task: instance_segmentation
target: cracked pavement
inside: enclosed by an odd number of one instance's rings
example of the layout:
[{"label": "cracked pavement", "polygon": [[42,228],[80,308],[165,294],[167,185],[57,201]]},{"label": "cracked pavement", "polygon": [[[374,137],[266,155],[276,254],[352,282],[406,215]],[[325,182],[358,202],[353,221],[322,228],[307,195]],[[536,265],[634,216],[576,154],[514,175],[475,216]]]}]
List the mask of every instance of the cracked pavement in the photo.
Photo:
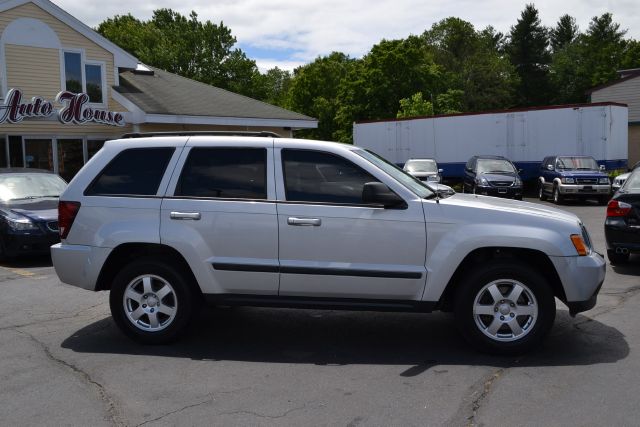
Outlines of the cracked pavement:
[{"label": "cracked pavement", "polygon": [[[457,335],[451,314],[407,314],[249,308],[222,308],[204,311],[187,338],[173,345],[146,347],[135,344],[118,332],[109,315],[108,294],[85,291],[59,283],[48,259],[22,260],[0,266],[0,425],[92,425],[97,426],[246,425],[436,425],[459,426],[508,425],[637,425],[640,414],[640,356],[639,310],[640,296],[640,257],[636,256],[630,266],[609,268],[597,307],[572,319],[561,302],[550,337],[540,350],[517,359],[491,357],[474,353]],[[603,230],[605,207],[570,205],[562,207],[581,216],[599,253],[605,250]]]}]

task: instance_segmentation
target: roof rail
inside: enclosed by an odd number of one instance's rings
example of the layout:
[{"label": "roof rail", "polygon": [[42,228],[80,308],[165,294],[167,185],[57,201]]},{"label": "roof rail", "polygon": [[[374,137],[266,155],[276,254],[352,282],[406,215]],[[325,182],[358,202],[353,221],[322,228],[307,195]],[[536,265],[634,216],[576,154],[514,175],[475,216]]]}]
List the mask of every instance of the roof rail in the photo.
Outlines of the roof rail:
[{"label": "roof rail", "polygon": [[281,136],[274,132],[264,131],[176,131],[172,132],[138,132],[128,133],[121,136],[121,139],[140,138],[166,136],[237,136],[260,137],[265,137],[280,138]]}]

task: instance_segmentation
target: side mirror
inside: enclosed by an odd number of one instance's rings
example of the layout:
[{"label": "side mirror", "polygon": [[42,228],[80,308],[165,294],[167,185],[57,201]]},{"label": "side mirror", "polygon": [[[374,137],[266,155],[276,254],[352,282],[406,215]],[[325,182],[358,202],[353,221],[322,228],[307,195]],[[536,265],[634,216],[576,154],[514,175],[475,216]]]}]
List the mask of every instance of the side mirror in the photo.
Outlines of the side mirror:
[{"label": "side mirror", "polygon": [[606,169],[605,165],[599,165],[599,170],[601,171],[605,171]]},{"label": "side mirror", "polygon": [[517,172],[518,174],[522,174],[523,170],[524,169],[518,169]]},{"label": "side mirror", "polygon": [[443,169],[438,169],[438,173],[441,174],[443,173]]},{"label": "side mirror", "polygon": [[385,208],[401,208],[406,206],[405,201],[396,194],[386,185],[380,182],[369,182],[364,184],[362,194],[362,199],[365,204],[381,205]]},{"label": "side mirror", "polygon": [[547,165],[547,170],[552,171],[555,169],[553,165]]}]

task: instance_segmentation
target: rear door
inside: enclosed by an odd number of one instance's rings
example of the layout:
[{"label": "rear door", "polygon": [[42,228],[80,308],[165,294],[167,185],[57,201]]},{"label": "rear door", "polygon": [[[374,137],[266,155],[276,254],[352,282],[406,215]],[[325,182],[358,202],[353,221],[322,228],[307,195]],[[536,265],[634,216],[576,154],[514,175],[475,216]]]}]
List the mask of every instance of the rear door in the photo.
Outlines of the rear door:
[{"label": "rear door", "polygon": [[238,138],[228,141],[204,137],[192,137],[185,147],[172,178],[161,208],[161,239],[163,243],[173,247],[183,254],[191,266],[204,293],[256,294],[275,295],[278,290],[278,229],[273,178],[273,143],[271,138],[260,139]]},{"label": "rear door", "polygon": [[[275,148],[278,200],[280,279],[280,296],[287,296],[400,300],[420,300],[426,280],[425,258],[426,250],[426,234],[422,202],[414,195],[384,174],[355,154],[350,155],[295,147],[292,143],[280,143],[276,139]],[[407,202],[407,209],[387,209],[365,205],[362,201],[362,189],[365,182],[383,181]]]}]

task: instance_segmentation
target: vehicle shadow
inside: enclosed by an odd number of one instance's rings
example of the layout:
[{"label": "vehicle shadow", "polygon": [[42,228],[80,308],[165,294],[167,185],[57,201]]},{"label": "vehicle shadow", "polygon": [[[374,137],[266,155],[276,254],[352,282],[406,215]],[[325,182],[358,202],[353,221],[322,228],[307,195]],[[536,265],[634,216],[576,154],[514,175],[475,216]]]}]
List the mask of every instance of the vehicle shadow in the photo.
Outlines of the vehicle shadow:
[{"label": "vehicle shadow", "polygon": [[36,256],[26,256],[11,258],[7,258],[1,261],[0,262],[0,266],[8,268],[29,268],[48,267],[52,266],[52,261],[50,255],[38,255]]},{"label": "vehicle shadow", "polygon": [[253,308],[219,308],[204,311],[186,338],[172,345],[148,346],[136,344],[119,332],[110,317],[106,318],[80,329],[62,342],[61,347],[77,352],[159,356],[203,360],[224,360],[275,363],[298,363],[322,365],[384,364],[411,366],[400,375],[413,377],[437,365],[486,365],[499,367],[588,365],[614,362],[626,358],[629,353],[629,346],[623,335],[617,329],[583,316],[570,318],[567,311],[559,311],[554,327],[543,347],[521,358],[502,358],[480,354],[472,350],[457,333],[452,315],[437,313],[429,315],[417,314]]},{"label": "vehicle shadow", "polygon": [[609,265],[617,274],[637,276],[640,276],[640,254],[632,254],[629,259],[628,263],[617,265]]}]

